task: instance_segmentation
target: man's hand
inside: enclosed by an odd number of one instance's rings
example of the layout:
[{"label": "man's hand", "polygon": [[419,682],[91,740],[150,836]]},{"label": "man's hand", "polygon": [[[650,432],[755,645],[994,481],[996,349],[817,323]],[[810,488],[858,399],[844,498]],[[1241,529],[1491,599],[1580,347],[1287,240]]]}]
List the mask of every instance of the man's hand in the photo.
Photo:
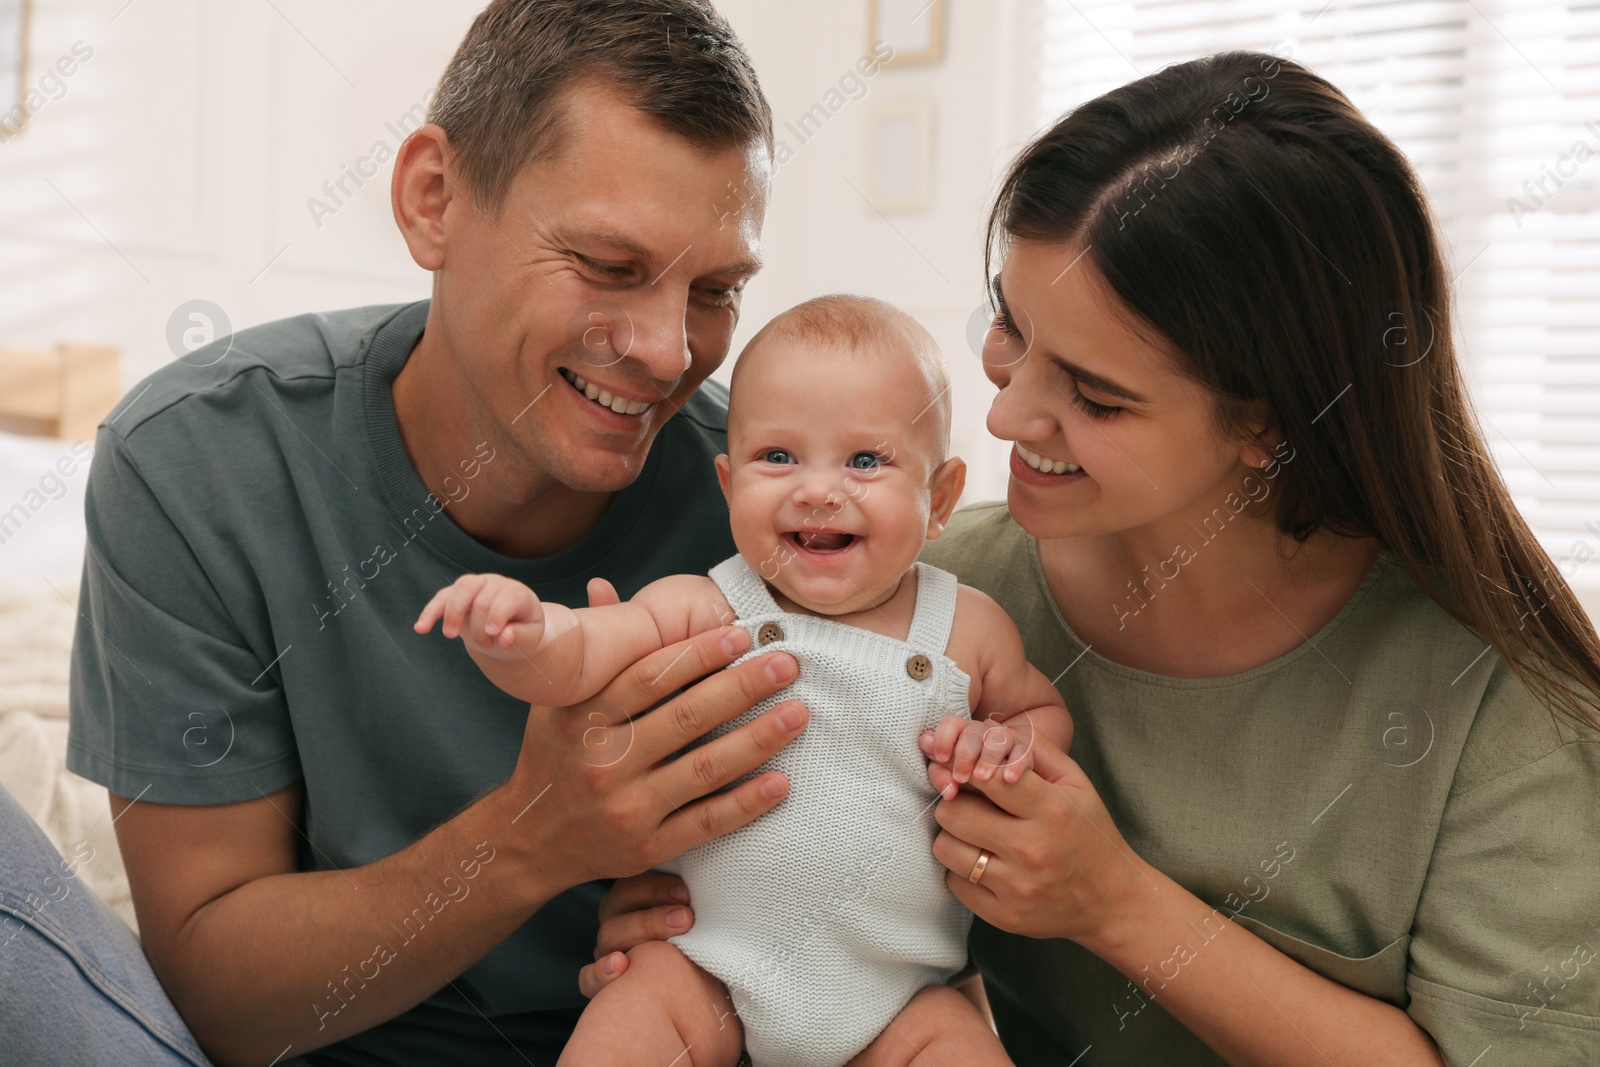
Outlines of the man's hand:
[{"label": "man's hand", "polygon": [[[758,656],[730,670],[720,670],[749,648],[749,634],[740,627],[723,627],[661,649],[626,670],[590,700],[566,709],[532,708],[518,762],[510,779],[497,792],[520,830],[508,847],[524,852],[519,861],[558,890],[590,880],[635,875],[751,821],[781,801],[789,785],[781,772],[768,772],[723,793],[723,787],[756,769],[804,728],[808,711],[796,701],[785,701],[738,729],[690,750],[703,735],[788,685],[797,674],[797,662],[785,652]],[[671,695],[709,673],[685,692]]]}]

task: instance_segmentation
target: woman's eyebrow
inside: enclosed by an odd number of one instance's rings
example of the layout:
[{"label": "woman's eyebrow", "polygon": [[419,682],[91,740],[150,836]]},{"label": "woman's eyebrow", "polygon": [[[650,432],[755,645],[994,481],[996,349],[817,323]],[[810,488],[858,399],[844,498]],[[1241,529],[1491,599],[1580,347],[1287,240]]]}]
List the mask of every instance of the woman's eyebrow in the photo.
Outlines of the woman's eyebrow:
[{"label": "woman's eyebrow", "polygon": [[1132,403],[1143,405],[1151,402],[1141,395],[1085,370],[1056,355],[1050,356],[1079,383],[1086,385],[1095,390]]},{"label": "woman's eyebrow", "polygon": [[[1148,398],[1078,366],[1052,353],[1049,357],[1080,382],[1089,386],[1095,390],[1134,404],[1146,405],[1150,403]],[[1000,274],[996,273],[992,279],[991,285],[996,306],[1009,315],[1009,307],[1003,294]]]}]

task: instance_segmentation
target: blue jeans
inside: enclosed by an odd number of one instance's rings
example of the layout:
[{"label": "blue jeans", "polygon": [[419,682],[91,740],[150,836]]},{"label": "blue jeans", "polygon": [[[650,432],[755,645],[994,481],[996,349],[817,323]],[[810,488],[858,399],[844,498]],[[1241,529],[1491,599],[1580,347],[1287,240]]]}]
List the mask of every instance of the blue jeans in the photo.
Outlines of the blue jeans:
[{"label": "blue jeans", "polygon": [[151,970],[133,931],[76,877],[80,866],[93,860],[86,846],[64,859],[7,790],[0,785],[0,1061],[21,1064],[211,1066]]}]

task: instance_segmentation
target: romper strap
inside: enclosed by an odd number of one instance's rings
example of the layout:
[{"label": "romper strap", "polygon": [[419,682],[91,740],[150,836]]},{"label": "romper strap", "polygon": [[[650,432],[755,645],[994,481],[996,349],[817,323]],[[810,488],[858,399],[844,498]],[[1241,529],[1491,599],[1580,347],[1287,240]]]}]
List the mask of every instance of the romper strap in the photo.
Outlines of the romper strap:
[{"label": "romper strap", "polygon": [[917,597],[907,643],[923,653],[933,656],[943,655],[948,643],[955,614],[958,582],[954,574],[922,562],[917,562]]},{"label": "romper strap", "polygon": [[779,608],[762,578],[754,571],[741,555],[736,554],[712,568],[709,575],[726,597],[737,618],[741,620],[761,615],[780,613]]}]

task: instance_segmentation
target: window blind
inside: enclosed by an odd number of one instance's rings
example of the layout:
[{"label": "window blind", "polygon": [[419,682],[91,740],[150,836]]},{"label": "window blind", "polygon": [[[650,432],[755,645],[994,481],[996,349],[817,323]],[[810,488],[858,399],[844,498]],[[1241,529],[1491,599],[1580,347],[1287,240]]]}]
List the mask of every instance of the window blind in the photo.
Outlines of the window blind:
[{"label": "window blind", "polygon": [[1038,129],[1080,102],[1167,64],[1230,48],[1251,48],[1297,59],[1338,85],[1412,160],[1426,186],[1448,243],[1458,300],[1457,339],[1484,435],[1520,509],[1565,576],[1593,603],[1600,588],[1600,1],[1556,3],[1543,0],[1097,0],[1035,0],[1029,15],[1036,51],[1021,68],[1034,106],[1027,119]]}]

